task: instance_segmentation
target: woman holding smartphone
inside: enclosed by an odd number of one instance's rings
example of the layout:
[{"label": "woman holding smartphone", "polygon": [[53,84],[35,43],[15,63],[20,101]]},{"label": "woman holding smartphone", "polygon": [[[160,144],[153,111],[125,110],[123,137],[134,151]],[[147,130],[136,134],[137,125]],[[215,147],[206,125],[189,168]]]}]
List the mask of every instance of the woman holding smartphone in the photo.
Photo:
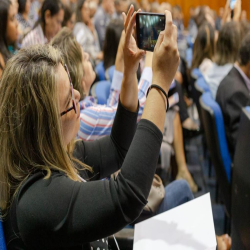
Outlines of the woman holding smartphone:
[{"label": "woman holding smartphone", "polygon": [[[125,68],[119,105],[111,135],[93,142],[73,141],[79,129],[79,92],[73,89],[67,67],[61,60],[60,52],[48,45],[37,46],[22,50],[8,62],[1,80],[0,105],[0,140],[1,144],[0,185],[0,206],[4,220],[4,231],[8,249],[85,249],[98,248],[107,249],[106,237],[118,231],[138,217],[146,203],[153,178],[160,148],[165,117],[167,100],[165,96],[174,77],[179,61],[176,39],[177,34],[176,27],[172,25],[171,13],[166,11],[166,29],[159,37],[155,50],[153,62],[154,84],[149,93],[142,119],[136,127],[138,105],[136,73],[140,59],[145,53],[138,49],[132,35],[136,14],[131,6],[125,23],[126,35],[124,53],[124,62]],[[121,172],[114,181],[92,181],[103,178],[120,168]]]}]

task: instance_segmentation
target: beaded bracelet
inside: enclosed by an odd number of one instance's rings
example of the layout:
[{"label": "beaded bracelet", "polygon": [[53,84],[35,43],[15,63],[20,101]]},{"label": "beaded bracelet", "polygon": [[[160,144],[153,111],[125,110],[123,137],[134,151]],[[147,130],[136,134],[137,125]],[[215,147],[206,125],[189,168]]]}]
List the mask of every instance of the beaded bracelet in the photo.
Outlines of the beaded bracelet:
[{"label": "beaded bracelet", "polygon": [[152,88],[156,88],[160,90],[164,95],[166,98],[167,102],[167,106],[166,113],[168,111],[169,107],[169,103],[168,96],[164,90],[158,85],[152,84],[148,89],[146,96],[147,97],[149,92]]}]

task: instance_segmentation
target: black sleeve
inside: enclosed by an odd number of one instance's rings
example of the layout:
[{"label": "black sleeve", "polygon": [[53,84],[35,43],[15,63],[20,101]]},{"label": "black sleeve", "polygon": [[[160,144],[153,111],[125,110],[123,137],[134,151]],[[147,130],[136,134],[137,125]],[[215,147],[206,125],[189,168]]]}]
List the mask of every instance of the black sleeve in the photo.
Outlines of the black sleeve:
[{"label": "black sleeve", "polygon": [[162,137],[162,133],[154,124],[147,120],[141,120],[138,125],[136,132],[129,150],[122,165],[121,171],[116,180],[105,181],[77,182],[71,180],[61,173],[54,174],[48,179],[40,178],[29,185],[29,181],[23,189],[25,191],[20,195],[17,207],[17,218],[18,226],[23,242],[32,249],[43,249],[75,246],[111,235],[133,221],[138,217],[146,203],[146,199],[149,193],[159,154]]},{"label": "black sleeve", "polygon": [[[131,143],[135,133],[137,124],[137,118],[138,112],[131,112],[125,109],[119,101],[116,115],[114,121],[110,136],[106,136],[98,140],[89,142],[85,142],[81,140],[77,141],[74,153],[75,157],[84,163],[93,168],[94,173],[91,175],[89,171],[87,172],[91,180],[101,179],[106,177],[115,172],[121,167],[123,162]],[[84,179],[85,170],[81,174]]]}]

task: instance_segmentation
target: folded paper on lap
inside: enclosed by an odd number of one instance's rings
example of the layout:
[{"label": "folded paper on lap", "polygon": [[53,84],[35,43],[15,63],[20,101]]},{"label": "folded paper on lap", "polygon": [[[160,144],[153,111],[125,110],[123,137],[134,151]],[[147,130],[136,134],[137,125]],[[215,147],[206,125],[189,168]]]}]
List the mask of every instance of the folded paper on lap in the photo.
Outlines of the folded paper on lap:
[{"label": "folded paper on lap", "polygon": [[209,193],[202,196],[180,206],[135,225],[134,243],[133,250],[150,250],[154,249],[161,250],[159,249],[174,250],[216,250],[216,239],[211,204],[210,195]]}]

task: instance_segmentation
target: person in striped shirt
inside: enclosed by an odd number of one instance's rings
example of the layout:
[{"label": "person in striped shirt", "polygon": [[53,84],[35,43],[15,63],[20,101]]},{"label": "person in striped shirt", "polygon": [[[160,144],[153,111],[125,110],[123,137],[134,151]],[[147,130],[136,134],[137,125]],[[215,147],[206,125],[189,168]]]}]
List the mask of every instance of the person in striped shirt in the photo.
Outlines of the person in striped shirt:
[{"label": "person in striped shirt", "polygon": [[[75,90],[76,89],[81,93],[80,112],[80,129],[77,135],[78,138],[86,141],[93,141],[103,136],[110,134],[117,108],[123,75],[124,68],[123,57],[123,49],[125,34],[123,31],[118,50],[115,65],[115,70],[111,86],[110,95],[106,105],[97,105],[93,97],[91,96],[85,96],[85,93],[89,93],[90,88],[95,78],[95,73],[89,60],[88,54],[84,52],[80,45],[78,44],[71,31],[64,27],[55,37],[52,41],[52,46],[57,47],[63,52],[65,62],[69,65],[69,70]],[[183,141],[180,118],[178,112],[169,110],[167,113],[165,125],[169,128],[164,131],[164,139],[167,143],[173,144],[178,168],[178,172],[177,179],[183,179],[187,180],[193,192],[197,192],[198,188],[191,176],[187,168],[183,146]],[[146,93],[152,81],[152,59],[153,53],[146,53],[145,65],[138,87],[138,95],[139,105],[138,120],[140,120],[146,100]],[[172,100],[174,99],[169,98],[170,106],[172,105]],[[168,149],[168,151],[172,152],[172,145]]]},{"label": "person in striped shirt", "polygon": [[60,31],[64,17],[64,12],[63,5],[60,0],[45,0],[41,8],[41,17],[35,25],[33,30],[30,31],[24,38],[22,42],[22,48],[28,47],[32,45],[39,44],[44,45],[42,44],[46,44],[51,41],[54,36]]}]

